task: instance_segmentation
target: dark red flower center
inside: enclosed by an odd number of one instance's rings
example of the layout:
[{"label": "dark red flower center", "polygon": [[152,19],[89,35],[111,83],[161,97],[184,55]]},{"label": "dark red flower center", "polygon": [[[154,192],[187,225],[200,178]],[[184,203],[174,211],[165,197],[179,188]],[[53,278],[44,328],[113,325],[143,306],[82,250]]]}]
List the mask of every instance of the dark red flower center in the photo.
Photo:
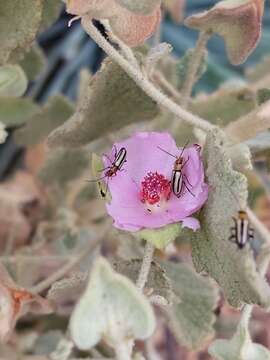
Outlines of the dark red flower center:
[{"label": "dark red flower center", "polygon": [[165,201],[169,200],[169,199],[171,192],[171,186],[170,181],[165,178],[164,175],[158,173],[148,172],[141,183],[141,185],[140,198],[143,203],[147,203],[150,205],[154,205],[161,202],[165,200]]}]

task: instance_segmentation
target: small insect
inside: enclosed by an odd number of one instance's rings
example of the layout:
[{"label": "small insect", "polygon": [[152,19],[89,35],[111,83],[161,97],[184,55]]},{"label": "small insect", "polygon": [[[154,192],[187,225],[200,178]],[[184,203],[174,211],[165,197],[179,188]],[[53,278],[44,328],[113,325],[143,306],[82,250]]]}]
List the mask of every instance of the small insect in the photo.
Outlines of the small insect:
[{"label": "small insect", "polygon": [[158,147],[160,150],[175,158],[176,159],[174,165],[172,172],[171,181],[171,187],[173,194],[179,198],[182,194],[184,186],[192,196],[195,196],[187,185],[188,183],[191,188],[192,186],[187,177],[183,172],[183,169],[189,160],[189,156],[186,161],[183,156],[184,151],[188,143],[188,141],[184,146],[179,156],[174,155],[165,150],[160,147]]},{"label": "small insect", "polygon": [[127,152],[126,148],[122,147],[118,152],[117,149],[114,145],[115,154],[114,155],[114,160],[112,161],[108,155],[104,154],[105,157],[109,160],[110,164],[109,166],[100,170],[101,172],[105,171],[104,176],[98,179],[92,180],[88,180],[88,182],[99,182],[104,179],[106,178],[107,180],[105,193],[101,188],[101,195],[105,198],[108,190],[108,185],[109,179],[110,179],[116,175],[118,171],[121,171],[124,164],[127,160]]},{"label": "small insect", "polygon": [[238,217],[233,217],[234,222],[234,226],[231,229],[231,236],[229,240],[237,244],[238,248],[240,249],[244,248],[247,243],[254,239],[254,229],[251,227],[247,213],[243,210],[239,210],[241,211],[238,211]]}]

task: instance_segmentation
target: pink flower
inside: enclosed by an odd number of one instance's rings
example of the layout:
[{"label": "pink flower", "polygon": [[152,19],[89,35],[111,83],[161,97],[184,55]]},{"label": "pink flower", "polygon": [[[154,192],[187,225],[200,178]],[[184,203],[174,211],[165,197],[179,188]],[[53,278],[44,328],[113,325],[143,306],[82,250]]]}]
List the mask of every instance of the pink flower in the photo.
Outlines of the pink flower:
[{"label": "pink flower", "polygon": [[153,34],[161,19],[160,0],[152,1],[153,5],[149,9],[150,12],[146,14],[131,11],[118,0],[67,0],[67,10],[70,14],[82,16],[86,14],[90,15],[93,18],[99,20],[105,19],[109,20],[110,25],[115,35],[116,35],[129,46],[137,46],[141,44],[149,37]]},{"label": "pink flower", "polygon": [[[116,144],[108,155],[113,162],[115,155],[115,151],[125,147],[127,154],[126,161],[116,175],[108,179],[108,185],[112,198],[106,206],[108,212],[114,220],[114,226],[120,229],[131,231],[159,228],[172,223],[182,222],[182,226],[196,230],[200,227],[198,220],[190,216],[201,208],[207,199],[208,195],[208,187],[204,180],[204,171],[200,153],[200,145],[194,145],[185,149],[182,155],[186,163],[183,169],[184,179],[183,190],[178,198],[172,189],[172,173],[176,157],[181,154],[182,149],[177,147],[173,138],[168,133],[140,132],[128,139]],[[103,159],[106,168],[111,165],[106,155]]]},{"label": "pink flower", "polygon": [[32,293],[16,285],[2,264],[0,262],[0,341],[4,342],[9,340],[10,337],[18,319],[24,315],[29,312],[43,314],[47,314],[52,312],[52,307],[48,300],[44,299],[38,295]]}]

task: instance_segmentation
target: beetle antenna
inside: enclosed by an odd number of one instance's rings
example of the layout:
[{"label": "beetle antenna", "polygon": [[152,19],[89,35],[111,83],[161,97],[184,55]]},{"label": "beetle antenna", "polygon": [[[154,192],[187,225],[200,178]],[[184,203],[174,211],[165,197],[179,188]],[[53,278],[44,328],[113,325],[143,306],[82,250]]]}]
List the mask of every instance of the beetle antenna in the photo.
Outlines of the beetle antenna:
[{"label": "beetle antenna", "polygon": [[97,179],[89,180],[85,180],[85,182],[98,182],[106,178],[107,177],[109,176],[104,176],[102,177]]},{"label": "beetle antenna", "polygon": [[183,154],[185,149],[186,149],[188,144],[189,144],[190,140],[188,140],[184,145],[184,147],[183,147],[181,152],[179,156],[180,157],[182,157]]},{"label": "beetle antenna", "polygon": [[178,157],[170,153],[164,149],[158,146],[157,147],[158,149],[173,157],[176,158]]}]

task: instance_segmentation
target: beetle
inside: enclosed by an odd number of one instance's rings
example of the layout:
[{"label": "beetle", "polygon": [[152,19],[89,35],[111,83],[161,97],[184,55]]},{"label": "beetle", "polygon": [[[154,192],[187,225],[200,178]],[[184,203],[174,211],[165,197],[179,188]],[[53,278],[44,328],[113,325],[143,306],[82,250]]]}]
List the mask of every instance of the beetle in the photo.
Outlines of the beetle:
[{"label": "beetle", "polygon": [[158,146],[158,148],[162,151],[175,158],[174,166],[172,171],[171,182],[171,189],[175,196],[179,198],[181,197],[183,190],[184,186],[192,196],[195,196],[187,185],[188,183],[191,188],[192,186],[187,177],[183,172],[183,169],[189,160],[189,156],[186,161],[183,156],[184,150],[185,150],[188,143],[188,141],[184,146],[179,156],[174,155],[165,150]]},{"label": "beetle", "polygon": [[89,182],[99,182],[104,179],[106,178],[107,180],[105,193],[102,189],[100,190],[102,197],[106,197],[107,192],[108,188],[108,182],[112,177],[116,176],[117,172],[122,170],[122,168],[124,164],[127,160],[127,152],[126,148],[123,147],[118,151],[116,147],[114,146],[115,153],[114,156],[114,160],[112,161],[108,155],[104,154],[104,156],[108,159],[111,164],[105,168],[102,169],[101,172],[105,171],[104,176],[98,179],[92,180],[86,180]]},{"label": "beetle", "polygon": [[238,210],[238,215],[237,217],[233,217],[234,225],[231,229],[231,235],[229,239],[231,241],[237,244],[238,248],[240,249],[244,248],[247,243],[254,239],[254,229],[251,227],[248,216],[246,211],[242,210]]},{"label": "beetle", "polygon": [[126,161],[127,156],[127,152],[126,148],[122,147],[118,152],[115,146],[115,150],[114,161],[112,162],[110,158],[105,154],[105,157],[110,161],[111,165],[101,170],[101,171],[105,171],[106,170],[105,174],[103,178],[108,177],[106,178],[110,178],[116,175],[118,171],[120,171],[127,160]]}]

